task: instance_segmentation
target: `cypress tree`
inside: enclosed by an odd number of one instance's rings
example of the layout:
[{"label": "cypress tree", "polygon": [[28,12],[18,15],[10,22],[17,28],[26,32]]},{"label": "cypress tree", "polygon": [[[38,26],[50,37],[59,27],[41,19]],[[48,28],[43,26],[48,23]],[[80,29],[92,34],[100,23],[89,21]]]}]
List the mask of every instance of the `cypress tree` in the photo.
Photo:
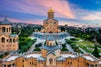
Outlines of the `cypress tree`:
[{"label": "cypress tree", "polygon": [[95,48],[92,54],[96,57],[100,57],[98,49],[98,48],[95,44]]}]

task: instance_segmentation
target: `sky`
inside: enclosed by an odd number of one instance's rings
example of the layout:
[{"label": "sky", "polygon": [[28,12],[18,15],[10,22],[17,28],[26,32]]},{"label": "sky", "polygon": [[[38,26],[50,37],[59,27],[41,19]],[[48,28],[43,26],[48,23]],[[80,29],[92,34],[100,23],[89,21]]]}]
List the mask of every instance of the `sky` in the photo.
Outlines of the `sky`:
[{"label": "sky", "polygon": [[32,24],[42,24],[43,22],[43,20],[47,19],[47,13],[49,9],[53,9],[55,13],[55,19],[57,19],[58,20],[60,25],[64,25],[67,24],[72,26],[73,25],[77,25],[81,26],[84,25],[101,26],[101,0],[0,0],[0,20],[2,21],[5,17],[6,15],[8,19],[11,22],[20,22]]}]

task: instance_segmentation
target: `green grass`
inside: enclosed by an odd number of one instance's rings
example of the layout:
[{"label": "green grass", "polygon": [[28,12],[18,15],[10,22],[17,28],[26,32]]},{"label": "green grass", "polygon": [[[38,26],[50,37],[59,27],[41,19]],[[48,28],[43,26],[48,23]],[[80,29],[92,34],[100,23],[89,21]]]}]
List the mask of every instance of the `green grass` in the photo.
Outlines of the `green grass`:
[{"label": "green grass", "polygon": [[[90,49],[92,48],[93,49],[94,49],[94,45],[95,43],[90,41],[79,39],[81,38],[76,38],[76,40],[67,40],[69,39],[65,40],[68,42],[66,43],[70,43],[72,47],[77,45],[77,47],[80,47],[86,51],[86,52],[91,53],[94,51]],[[101,50],[98,51],[101,52]],[[87,48],[88,46],[88,50]],[[79,41],[80,40],[82,41]],[[74,44],[76,45],[73,45]],[[74,48],[73,47],[73,49],[74,49]]]},{"label": "green grass", "polygon": [[[78,41],[75,43],[79,45],[78,46],[85,50],[86,52],[91,53],[94,51],[90,49],[92,48],[93,50],[94,48],[94,44],[96,43],[89,41],[84,40],[82,41]],[[88,48],[88,49],[87,50],[87,48]]]},{"label": "green grass", "polygon": [[76,44],[81,45],[89,46],[92,47],[90,46],[94,47],[94,42],[87,41],[83,40],[84,41],[77,41]]}]

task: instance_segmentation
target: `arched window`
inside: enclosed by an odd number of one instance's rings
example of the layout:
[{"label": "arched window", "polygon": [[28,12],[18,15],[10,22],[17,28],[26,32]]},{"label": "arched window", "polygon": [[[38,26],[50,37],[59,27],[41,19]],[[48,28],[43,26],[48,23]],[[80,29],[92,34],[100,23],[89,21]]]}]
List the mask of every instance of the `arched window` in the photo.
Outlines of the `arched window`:
[{"label": "arched window", "polygon": [[13,42],[15,42],[15,39],[13,39]]},{"label": "arched window", "polygon": [[11,31],[11,27],[9,27],[9,33]]},{"label": "arched window", "polygon": [[8,29],[7,27],[7,32],[9,32]]},{"label": "arched window", "polygon": [[5,38],[3,37],[2,36],[1,40],[4,44],[5,41]]},{"label": "arched window", "polygon": [[6,41],[8,42],[8,38]]},{"label": "arched window", "polygon": [[6,28],[4,27],[2,27],[2,32],[5,32]]},{"label": "arched window", "polygon": [[12,66],[15,66],[15,63],[13,63]]},{"label": "arched window", "polygon": [[89,63],[85,64],[88,66],[89,66]]},{"label": "arched window", "polygon": [[12,39],[10,39],[10,42],[12,42]]},{"label": "arched window", "polygon": [[6,65],[3,66],[6,67]]}]

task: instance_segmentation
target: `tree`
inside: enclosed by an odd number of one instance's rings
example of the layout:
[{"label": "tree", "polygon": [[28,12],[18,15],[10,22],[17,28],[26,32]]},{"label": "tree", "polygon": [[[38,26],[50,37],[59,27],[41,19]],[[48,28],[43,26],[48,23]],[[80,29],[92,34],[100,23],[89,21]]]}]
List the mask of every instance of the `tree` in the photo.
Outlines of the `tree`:
[{"label": "tree", "polygon": [[100,57],[98,49],[96,45],[95,44],[95,48],[92,54],[96,57]]}]

